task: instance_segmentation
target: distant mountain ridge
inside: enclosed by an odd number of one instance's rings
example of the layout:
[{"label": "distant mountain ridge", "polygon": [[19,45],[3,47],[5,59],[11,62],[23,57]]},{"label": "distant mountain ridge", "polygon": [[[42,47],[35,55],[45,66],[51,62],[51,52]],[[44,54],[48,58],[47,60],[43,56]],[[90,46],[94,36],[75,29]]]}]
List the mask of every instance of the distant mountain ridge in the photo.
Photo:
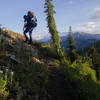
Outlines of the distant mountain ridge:
[{"label": "distant mountain ridge", "polygon": [[[77,49],[81,49],[89,46],[99,40],[100,40],[100,34],[93,34],[81,32],[82,33],[78,32],[74,32],[76,33],[73,33],[73,36],[75,40],[76,46]],[[68,46],[67,48],[68,44],[68,35],[64,37],[61,37],[61,46],[65,48],[65,51],[67,51]]]},{"label": "distant mountain ridge", "polygon": [[[89,46],[95,42],[100,40],[100,34],[96,34],[81,32],[73,32],[73,36],[75,40],[77,49],[81,49]],[[62,32],[64,33],[60,33],[61,46],[64,47],[65,51],[67,51],[68,46],[67,48],[68,44],[68,32]],[[48,38],[45,37],[44,39],[40,40],[41,41],[45,44],[48,44],[50,41],[50,37]]]}]

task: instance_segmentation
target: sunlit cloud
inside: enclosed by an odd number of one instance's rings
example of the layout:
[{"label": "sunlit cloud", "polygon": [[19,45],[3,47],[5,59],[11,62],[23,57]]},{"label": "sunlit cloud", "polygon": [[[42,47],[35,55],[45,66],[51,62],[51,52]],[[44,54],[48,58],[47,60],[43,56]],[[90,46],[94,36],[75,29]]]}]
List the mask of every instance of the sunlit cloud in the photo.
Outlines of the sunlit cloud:
[{"label": "sunlit cloud", "polygon": [[89,33],[91,33],[100,34],[100,28],[99,30],[100,24],[96,23],[97,22],[90,21],[90,22],[79,24],[76,25],[76,29],[74,30],[79,31]]},{"label": "sunlit cloud", "polygon": [[95,8],[93,13],[90,18],[93,19],[98,20],[99,19],[100,21],[100,8]]},{"label": "sunlit cloud", "polygon": [[95,28],[96,26],[95,22],[89,22],[85,23],[76,25],[78,26],[82,29],[90,29],[88,30]]},{"label": "sunlit cloud", "polygon": [[75,26],[75,30],[78,31],[85,32],[89,33],[100,34],[100,24],[98,20],[100,20],[100,8],[96,8],[92,11],[93,12],[89,14],[89,19],[93,21],[89,21],[85,23],[78,24]]}]

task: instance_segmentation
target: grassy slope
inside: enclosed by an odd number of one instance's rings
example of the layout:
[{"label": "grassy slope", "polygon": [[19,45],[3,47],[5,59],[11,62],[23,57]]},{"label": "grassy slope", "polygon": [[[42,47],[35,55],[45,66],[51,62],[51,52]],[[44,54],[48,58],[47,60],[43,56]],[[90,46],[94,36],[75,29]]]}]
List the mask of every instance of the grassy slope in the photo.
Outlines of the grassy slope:
[{"label": "grassy slope", "polygon": [[[99,91],[100,88],[99,83],[96,82],[95,71],[91,69],[88,63],[85,63],[81,64],[81,63],[63,66],[60,61],[59,57],[53,49],[48,46],[43,45],[40,43],[34,42],[31,46],[23,42],[23,38],[17,35],[17,38],[15,33],[7,32],[6,34],[5,32],[2,34],[0,34],[0,71],[1,69],[4,71],[5,75],[0,74],[4,77],[7,75],[8,79],[4,78],[3,80],[6,80],[5,83],[7,83],[7,89],[1,89],[6,92],[8,89],[9,93],[7,100],[8,100],[12,98],[15,100],[37,100],[38,96],[40,100],[72,100],[74,97],[74,100],[100,100]],[[0,99],[7,95],[7,93],[4,94],[4,91],[1,96],[0,94]],[[12,75],[11,72],[15,74]]]},{"label": "grassy slope", "polygon": [[[39,95],[41,99],[42,100],[42,98],[48,97],[47,95],[48,90],[46,89],[48,86],[48,81],[49,75],[47,74],[52,73],[49,71],[53,69],[52,68],[58,67],[60,63],[58,56],[50,47],[42,45],[41,43],[33,42],[33,44],[31,45],[29,45],[23,42],[23,38],[19,37],[18,38],[18,33],[16,38],[16,34],[10,31],[9,32],[7,31],[8,32],[0,35],[0,40],[1,38],[0,44],[3,44],[1,45],[0,46],[0,65],[2,69],[2,66],[5,66],[4,70],[9,69],[10,69],[10,71],[14,72],[13,81],[13,83],[8,86],[10,94],[9,94],[8,98],[14,98],[17,96],[15,86],[14,88],[14,84],[16,87],[16,81],[18,84],[22,91],[26,92],[27,93],[22,93],[23,96],[22,97],[23,100],[28,100],[26,99],[34,100],[32,99],[36,97],[35,96]],[[9,74],[8,76],[10,77]]]}]

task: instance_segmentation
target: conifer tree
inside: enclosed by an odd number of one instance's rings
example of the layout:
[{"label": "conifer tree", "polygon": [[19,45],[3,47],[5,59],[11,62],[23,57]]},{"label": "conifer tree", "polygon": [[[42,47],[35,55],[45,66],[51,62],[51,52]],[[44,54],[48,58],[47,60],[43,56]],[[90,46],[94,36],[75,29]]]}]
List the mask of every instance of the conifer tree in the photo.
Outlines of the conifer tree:
[{"label": "conifer tree", "polygon": [[47,16],[46,21],[47,19],[47,25],[48,23],[47,27],[49,28],[49,33],[51,34],[51,38],[53,43],[54,48],[56,49],[57,53],[59,53],[61,47],[60,46],[60,41],[58,33],[55,22],[54,16],[53,16],[55,13],[54,9],[53,11],[54,6],[52,4],[52,0],[45,0],[45,7],[44,8],[46,9],[45,12]]},{"label": "conifer tree", "polygon": [[72,29],[70,25],[69,29],[68,42],[69,51],[69,55],[71,62],[74,62],[77,58],[76,50],[75,43],[72,33]]},{"label": "conifer tree", "polygon": [[89,57],[93,59],[93,58],[97,53],[95,48],[93,44],[89,49],[88,54]]},{"label": "conifer tree", "polygon": [[92,45],[89,50],[88,52],[88,56],[92,59],[92,61],[94,68],[96,71],[96,75],[98,80],[100,81],[100,54],[98,54],[94,46],[95,45]]}]

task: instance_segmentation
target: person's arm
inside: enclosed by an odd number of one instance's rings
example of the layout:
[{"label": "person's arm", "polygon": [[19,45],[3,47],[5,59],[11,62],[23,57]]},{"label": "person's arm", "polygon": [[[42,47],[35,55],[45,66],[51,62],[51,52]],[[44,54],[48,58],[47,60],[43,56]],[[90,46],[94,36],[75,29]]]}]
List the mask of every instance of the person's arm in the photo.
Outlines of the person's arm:
[{"label": "person's arm", "polygon": [[24,21],[23,32],[25,27],[27,24],[27,20],[25,23]]},{"label": "person's arm", "polygon": [[27,21],[25,22],[24,23],[24,28],[27,24]]}]

